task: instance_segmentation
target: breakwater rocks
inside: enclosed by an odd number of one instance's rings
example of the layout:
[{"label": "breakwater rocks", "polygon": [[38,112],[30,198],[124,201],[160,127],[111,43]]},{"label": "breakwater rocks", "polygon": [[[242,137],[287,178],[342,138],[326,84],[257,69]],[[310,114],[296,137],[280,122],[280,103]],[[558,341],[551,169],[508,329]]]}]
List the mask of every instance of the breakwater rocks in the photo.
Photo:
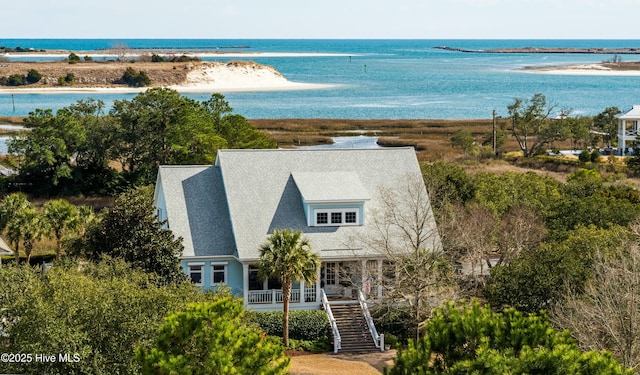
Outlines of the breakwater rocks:
[{"label": "breakwater rocks", "polygon": [[494,49],[479,50],[459,48],[444,46],[436,46],[435,49],[457,52],[470,53],[553,53],[558,54],[562,53],[569,54],[640,54],[640,48],[616,48],[612,49],[608,48],[561,48],[539,47],[504,48]]}]

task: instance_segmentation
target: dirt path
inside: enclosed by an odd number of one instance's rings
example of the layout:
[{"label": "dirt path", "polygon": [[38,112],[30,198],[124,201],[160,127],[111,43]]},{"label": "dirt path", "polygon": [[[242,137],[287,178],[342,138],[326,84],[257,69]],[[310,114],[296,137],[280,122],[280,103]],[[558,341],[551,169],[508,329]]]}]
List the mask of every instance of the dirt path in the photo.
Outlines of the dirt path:
[{"label": "dirt path", "polygon": [[291,364],[290,375],[342,375],[347,374],[370,375],[377,375],[382,374],[383,367],[390,367],[395,356],[395,349],[383,352],[357,355],[351,354],[316,354],[295,356],[291,357]]}]

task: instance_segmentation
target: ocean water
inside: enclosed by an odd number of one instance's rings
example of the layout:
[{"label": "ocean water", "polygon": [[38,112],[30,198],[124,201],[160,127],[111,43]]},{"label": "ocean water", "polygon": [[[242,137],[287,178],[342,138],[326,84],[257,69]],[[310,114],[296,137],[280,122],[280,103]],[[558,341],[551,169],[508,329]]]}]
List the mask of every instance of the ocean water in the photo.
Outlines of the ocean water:
[{"label": "ocean water", "polygon": [[[588,76],[535,74],[521,71],[524,66],[594,63],[612,59],[614,55],[570,54],[498,54],[464,53],[439,50],[433,47],[443,45],[457,48],[480,49],[515,47],[562,47],[639,48],[640,40],[317,40],[269,40],[141,39],[119,40],[95,39],[0,39],[0,46],[55,50],[79,51],[88,53],[108,50],[120,42],[131,48],[167,48],[190,50],[218,50],[230,52],[264,52],[304,54],[300,56],[272,57],[231,57],[217,56],[209,59],[219,61],[245,59],[272,66],[292,81],[336,85],[330,88],[299,91],[222,92],[236,112],[248,118],[355,118],[368,119],[425,118],[442,119],[489,118],[495,109],[499,115],[507,116],[507,106],[517,98],[528,98],[537,93],[542,93],[559,109],[571,109],[574,115],[595,115],[611,105],[624,110],[640,102],[640,76]],[[0,94],[0,116],[25,115],[37,108],[57,109],[89,97],[105,101],[109,107],[116,100],[133,98],[135,94],[92,94]],[[207,100],[210,94],[184,94],[198,100]],[[640,55],[621,55],[623,61],[640,60]],[[328,54],[319,57],[311,54]]]}]

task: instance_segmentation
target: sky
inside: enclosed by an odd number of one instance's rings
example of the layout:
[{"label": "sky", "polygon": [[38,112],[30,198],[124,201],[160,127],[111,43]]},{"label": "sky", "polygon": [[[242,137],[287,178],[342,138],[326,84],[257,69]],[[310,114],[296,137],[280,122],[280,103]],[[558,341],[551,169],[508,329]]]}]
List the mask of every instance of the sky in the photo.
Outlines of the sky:
[{"label": "sky", "polygon": [[640,39],[640,27],[636,19],[640,11],[640,0],[321,0],[60,0],[7,0],[0,9],[0,39],[13,38],[128,38],[277,39],[515,39]]}]

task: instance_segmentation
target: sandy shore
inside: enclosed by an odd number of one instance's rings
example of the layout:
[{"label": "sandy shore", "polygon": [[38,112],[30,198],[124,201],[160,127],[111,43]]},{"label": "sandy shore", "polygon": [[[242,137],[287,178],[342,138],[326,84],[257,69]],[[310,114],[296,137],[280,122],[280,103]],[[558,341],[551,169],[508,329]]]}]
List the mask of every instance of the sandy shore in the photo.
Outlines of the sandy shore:
[{"label": "sandy shore", "polygon": [[613,64],[601,64],[595,63],[593,64],[585,64],[561,66],[542,66],[526,67],[519,71],[530,73],[557,75],[572,75],[595,76],[640,76],[640,70],[636,68],[625,68],[623,64],[619,67],[611,66]]},{"label": "sandy shore", "polygon": [[[156,87],[167,87],[182,93],[254,91],[304,90],[329,88],[335,85],[294,82],[290,81],[272,67],[251,62],[231,61],[233,62],[206,62],[194,63],[182,83],[169,85],[152,85]],[[63,86],[4,88],[0,88],[0,94],[53,94],[76,93],[137,93],[146,91],[149,87],[136,88],[119,85],[106,85],[85,86]]]}]

